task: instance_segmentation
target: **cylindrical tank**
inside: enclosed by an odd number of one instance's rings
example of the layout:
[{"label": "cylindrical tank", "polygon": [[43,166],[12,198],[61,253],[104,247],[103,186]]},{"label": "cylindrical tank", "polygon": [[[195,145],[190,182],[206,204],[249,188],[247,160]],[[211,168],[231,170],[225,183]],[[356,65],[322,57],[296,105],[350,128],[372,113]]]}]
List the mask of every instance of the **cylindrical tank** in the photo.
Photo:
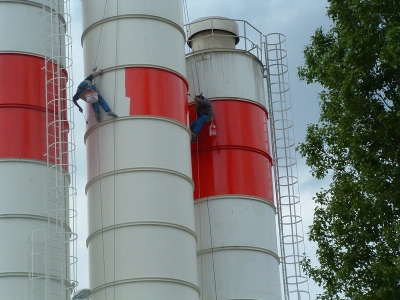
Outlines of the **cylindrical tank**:
[{"label": "cylindrical tank", "polygon": [[[239,30],[236,22],[227,18],[213,17],[198,19],[186,27],[189,37],[189,45],[194,50],[187,58],[187,67],[188,81],[191,85],[190,92],[192,96],[201,92],[211,100],[215,114],[216,136],[210,136],[207,122],[199,134],[197,143],[191,145],[193,170],[196,231],[198,238],[197,247],[199,284],[202,294],[201,299],[281,299],[279,279],[279,257],[277,253],[277,242],[271,166],[272,166],[267,128],[268,113],[265,107],[265,98],[263,80],[263,63],[255,56],[241,50],[236,50],[235,46],[239,41]],[[196,118],[195,104],[191,101],[189,106],[191,122]]]},{"label": "cylindrical tank", "polygon": [[[68,225],[69,212],[68,205],[68,186],[70,180],[68,176],[68,123],[66,119],[66,94],[65,89],[67,76],[62,58],[66,51],[59,45],[65,34],[65,20],[63,14],[64,1],[52,1],[53,8],[48,7],[49,0],[41,0],[19,1],[0,1],[0,189],[0,293],[2,299],[47,299],[51,293],[54,299],[71,299],[71,284],[69,280],[69,244],[64,242],[71,237]],[[59,50],[56,58],[49,60],[49,48]],[[51,70],[51,74],[59,74],[57,83],[49,77],[45,70]],[[58,39],[55,43],[49,38],[55,29]],[[45,16],[53,12],[51,21]],[[58,182],[58,187],[53,190],[54,182]],[[57,29],[52,28],[57,23]]]},{"label": "cylindrical tank", "polygon": [[88,198],[89,232],[88,238],[90,287],[94,292],[92,300],[114,299],[159,299],[184,300],[199,299],[193,200],[193,182],[191,178],[190,135],[188,128],[188,115],[186,71],[185,64],[182,2],[178,0],[162,1],[147,0],[143,1],[122,0],[116,1],[86,0],[82,2],[84,26],[82,38],[86,74],[95,66],[103,70],[103,74],[96,78],[97,87],[111,108],[120,117],[112,119],[103,112],[103,121],[97,124],[91,109],[85,140],[87,148],[88,178],[86,189]]}]

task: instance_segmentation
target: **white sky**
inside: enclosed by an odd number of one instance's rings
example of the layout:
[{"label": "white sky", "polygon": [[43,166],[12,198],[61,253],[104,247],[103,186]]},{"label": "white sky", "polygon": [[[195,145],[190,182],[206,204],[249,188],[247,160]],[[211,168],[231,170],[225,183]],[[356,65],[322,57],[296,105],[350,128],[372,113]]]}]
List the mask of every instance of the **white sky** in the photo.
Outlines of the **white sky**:
[{"label": "white sky", "polygon": [[[317,93],[322,89],[316,85],[307,85],[297,79],[297,67],[303,65],[303,48],[310,43],[310,38],[318,27],[329,28],[330,22],[326,16],[327,0],[321,0],[186,0],[190,22],[201,17],[218,16],[246,20],[264,34],[279,32],[285,35],[288,58],[291,94],[296,144],[304,140],[307,124],[318,122],[319,110]],[[86,182],[86,151],[83,139],[85,128],[85,121],[82,115],[76,109],[75,116],[76,127],[75,132],[77,174],[76,178],[78,191],[78,273],[79,289],[89,287],[87,250],[85,245],[87,236],[87,203],[84,189]],[[304,232],[308,233],[308,226],[312,223],[313,209],[314,205],[312,199],[316,192],[326,183],[318,181],[312,178],[302,158],[297,154],[301,202],[304,228]],[[80,41],[82,30],[82,2],[77,0],[71,0],[72,31],[73,45],[73,77],[75,84],[74,91],[79,83],[87,74],[83,74],[83,53]],[[313,258],[314,264],[316,246],[308,242],[306,237],[306,253]],[[322,290],[310,280],[310,287],[311,299],[315,299],[315,295]]]}]

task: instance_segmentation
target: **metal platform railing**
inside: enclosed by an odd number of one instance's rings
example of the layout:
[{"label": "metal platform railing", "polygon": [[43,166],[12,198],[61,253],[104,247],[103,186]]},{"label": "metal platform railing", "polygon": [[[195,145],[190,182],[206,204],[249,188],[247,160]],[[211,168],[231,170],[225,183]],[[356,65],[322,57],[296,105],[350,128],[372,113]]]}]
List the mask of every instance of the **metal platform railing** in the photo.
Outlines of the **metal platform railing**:
[{"label": "metal platform railing", "polygon": [[[235,47],[235,51],[243,51],[247,53],[251,54],[258,58],[260,61],[264,61],[263,48],[262,50],[263,38],[263,34],[251,24],[244,20],[234,19],[230,19],[238,24],[239,33],[236,37],[239,41]],[[187,40],[186,47],[185,51],[186,55],[190,55],[195,52],[191,47],[187,46],[197,39],[203,39],[207,37],[214,37],[212,36],[224,37],[222,36],[232,37],[232,35],[227,33],[222,32],[214,29],[213,22],[220,20],[226,20],[225,18],[217,17],[210,17],[204,19],[198,20],[185,25],[185,30],[188,37],[192,36],[191,31],[191,27],[196,25],[196,23],[205,21],[210,23],[211,32],[207,35],[203,35],[199,38],[192,38]]]}]

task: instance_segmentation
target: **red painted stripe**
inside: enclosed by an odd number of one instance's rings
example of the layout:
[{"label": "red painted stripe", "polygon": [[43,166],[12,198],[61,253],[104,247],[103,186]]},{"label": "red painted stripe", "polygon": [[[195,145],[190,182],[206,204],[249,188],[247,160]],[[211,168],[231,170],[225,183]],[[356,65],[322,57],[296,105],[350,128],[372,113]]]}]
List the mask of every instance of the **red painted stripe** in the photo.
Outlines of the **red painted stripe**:
[{"label": "red painted stripe", "polygon": [[[209,136],[209,123],[205,124],[198,137],[198,144],[192,143],[192,163],[193,177],[195,184],[194,198],[197,199],[209,196],[233,194],[239,194],[260,197],[272,202],[274,198],[272,178],[272,160],[270,153],[267,126],[267,111],[261,106],[251,102],[225,99],[220,99],[212,102],[215,113],[215,118],[214,122],[217,128],[217,136]],[[195,109],[193,104],[189,108],[191,122],[195,117]]]},{"label": "red painted stripe", "polygon": [[[39,57],[20,54],[0,54],[0,140],[3,141],[0,145],[0,158],[23,158],[47,161],[46,155],[47,150],[45,82],[44,59]],[[50,130],[49,144],[53,145],[50,149],[52,158],[61,146],[64,154],[58,163],[68,164],[68,122],[64,121],[54,125]],[[47,83],[48,89],[48,100],[57,99],[61,99],[50,106],[49,110],[56,114],[60,113],[60,109],[66,107],[66,91],[65,93],[66,80],[62,80],[61,83],[62,96],[58,97],[58,92],[59,88],[57,83]],[[57,65],[48,63],[47,68],[57,70]],[[67,115],[66,110],[63,113],[62,119],[66,121]],[[49,121],[53,123],[54,117],[49,114]],[[55,159],[51,158],[49,162],[56,163]],[[60,134],[63,139],[57,139]],[[67,77],[65,71],[63,71],[65,78]]]},{"label": "red painted stripe", "polygon": [[176,74],[166,70],[147,67],[131,67],[126,69],[125,80],[126,90],[126,96],[130,98],[130,115],[153,115],[173,119],[185,124],[187,123],[188,115],[187,93],[188,89],[186,81],[181,77]]}]

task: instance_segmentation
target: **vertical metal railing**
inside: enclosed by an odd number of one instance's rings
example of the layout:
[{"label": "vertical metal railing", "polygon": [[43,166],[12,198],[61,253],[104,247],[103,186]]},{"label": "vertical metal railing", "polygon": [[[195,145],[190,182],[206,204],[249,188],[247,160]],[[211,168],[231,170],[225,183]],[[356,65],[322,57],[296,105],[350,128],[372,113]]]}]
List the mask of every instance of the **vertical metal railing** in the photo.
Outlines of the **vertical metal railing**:
[{"label": "vertical metal railing", "polygon": [[285,36],[276,32],[265,36],[265,50],[266,74],[270,120],[275,186],[277,206],[281,257],[283,281],[284,298],[288,300],[301,299],[310,299],[307,276],[303,273],[300,263],[304,256],[304,241],[298,184],[297,163],[295,151],[295,145],[294,132],[287,60],[287,54],[285,48]]}]

